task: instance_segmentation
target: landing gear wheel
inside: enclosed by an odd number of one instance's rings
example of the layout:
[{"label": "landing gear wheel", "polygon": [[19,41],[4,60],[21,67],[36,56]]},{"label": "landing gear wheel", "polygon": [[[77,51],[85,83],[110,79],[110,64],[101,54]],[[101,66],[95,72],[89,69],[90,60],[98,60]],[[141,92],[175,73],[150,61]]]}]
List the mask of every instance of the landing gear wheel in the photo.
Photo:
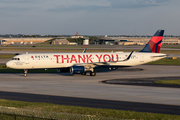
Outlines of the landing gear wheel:
[{"label": "landing gear wheel", "polygon": [[86,72],[85,72],[80,75],[86,75]]},{"label": "landing gear wheel", "polygon": [[24,72],[24,77],[27,77],[27,72],[29,71],[25,69]]},{"label": "landing gear wheel", "polygon": [[24,74],[24,77],[27,77],[27,74]]},{"label": "landing gear wheel", "polygon": [[94,72],[90,72],[90,76],[95,76],[97,74]]}]

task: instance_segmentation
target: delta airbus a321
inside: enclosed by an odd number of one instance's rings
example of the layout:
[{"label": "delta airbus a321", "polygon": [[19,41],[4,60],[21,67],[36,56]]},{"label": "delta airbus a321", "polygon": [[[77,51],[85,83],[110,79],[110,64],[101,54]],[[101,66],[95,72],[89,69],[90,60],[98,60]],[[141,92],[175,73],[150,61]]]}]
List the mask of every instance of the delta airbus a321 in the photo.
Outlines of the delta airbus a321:
[{"label": "delta airbus a321", "polygon": [[6,63],[7,67],[15,69],[24,69],[24,76],[27,76],[27,73],[28,69],[56,69],[60,71],[64,69],[69,69],[71,74],[77,74],[86,75],[87,72],[90,72],[91,77],[96,75],[95,69],[103,66],[111,68],[123,67],[127,67],[134,66],[147,63],[149,62],[158,60],[162,58],[166,57],[166,54],[159,53],[160,51],[162,41],[164,32],[164,30],[158,30],[146,45],[140,52],[102,52],[96,53],[98,52],[90,53],[86,53],[85,51],[81,53],[39,53],[23,54],[15,56],[14,58]]}]

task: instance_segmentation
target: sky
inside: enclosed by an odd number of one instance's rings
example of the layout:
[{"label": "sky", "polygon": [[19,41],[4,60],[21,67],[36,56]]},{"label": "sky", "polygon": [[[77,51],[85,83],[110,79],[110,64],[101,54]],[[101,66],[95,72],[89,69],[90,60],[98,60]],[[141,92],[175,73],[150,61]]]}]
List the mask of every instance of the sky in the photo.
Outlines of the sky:
[{"label": "sky", "polygon": [[49,34],[56,35],[74,35],[77,31],[81,35],[152,35],[159,29],[165,29],[165,35],[180,35],[180,0],[0,0],[0,34],[30,34],[28,35],[36,34],[45,35]]}]

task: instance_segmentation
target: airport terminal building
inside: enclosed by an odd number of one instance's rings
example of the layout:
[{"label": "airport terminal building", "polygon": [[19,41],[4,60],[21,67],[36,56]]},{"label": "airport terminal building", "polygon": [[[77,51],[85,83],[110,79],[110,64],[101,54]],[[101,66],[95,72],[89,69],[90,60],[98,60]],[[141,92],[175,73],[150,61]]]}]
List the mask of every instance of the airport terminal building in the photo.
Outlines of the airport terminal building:
[{"label": "airport terminal building", "polygon": [[16,44],[22,45],[25,44],[32,44],[41,43],[51,39],[53,38],[0,38],[0,44],[8,45],[13,44],[11,45]]},{"label": "airport terminal building", "polygon": [[[150,37],[109,37],[105,38],[102,38],[98,40],[95,40],[94,44],[105,45],[125,45],[123,46],[130,45],[144,45],[148,43],[148,41],[152,38]],[[180,43],[180,38],[176,37],[164,37],[164,39],[162,41],[162,45],[179,45]]]},{"label": "airport terminal building", "polygon": [[[103,37],[99,39],[97,39],[94,41],[89,41],[89,44],[94,45],[125,45],[123,46],[130,45],[143,45],[147,44],[147,42],[152,38],[148,37]],[[53,39],[54,38],[4,38],[0,37],[0,44],[5,45],[18,45],[35,44],[45,42],[45,41]],[[179,45],[180,43],[180,38],[176,37],[164,37],[163,42],[162,40],[162,45]],[[66,39],[55,39],[52,43],[52,44],[65,45],[76,45],[76,43],[72,43],[70,42]]]}]

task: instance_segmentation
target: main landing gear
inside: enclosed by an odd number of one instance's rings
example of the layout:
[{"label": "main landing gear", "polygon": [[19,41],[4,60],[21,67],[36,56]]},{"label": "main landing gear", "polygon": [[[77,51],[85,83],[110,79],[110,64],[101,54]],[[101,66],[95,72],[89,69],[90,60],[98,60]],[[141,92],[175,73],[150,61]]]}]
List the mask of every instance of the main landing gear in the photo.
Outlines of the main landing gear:
[{"label": "main landing gear", "polygon": [[[90,71],[90,76],[95,76],[96,74],[96,72],[92,71]],[[81,75],[86,75],[87,72],[85,71],[86,72],[81,73]]]},{"label": "main landing gear", "polygon": [[28,76],[27,75],[28,70],[26,68],[24,71],[24,77]]},{"label": "main landing gear", "polygon": [[86,72],[82,73],[80,74],[82,75],[86,75]]},{"label": "main landing gear", "polygon": [[[96,74],[96,73],[91,71],[90,74],[90,76],[95,76]],[[86,75],[86,72],[82,73],[80,74],[82,75]]]},{"label": "main landing gear", "polygon": [[91,70],[90,75],[91,76],[95,76],[96,74],[96,72],[92,72]]}]

